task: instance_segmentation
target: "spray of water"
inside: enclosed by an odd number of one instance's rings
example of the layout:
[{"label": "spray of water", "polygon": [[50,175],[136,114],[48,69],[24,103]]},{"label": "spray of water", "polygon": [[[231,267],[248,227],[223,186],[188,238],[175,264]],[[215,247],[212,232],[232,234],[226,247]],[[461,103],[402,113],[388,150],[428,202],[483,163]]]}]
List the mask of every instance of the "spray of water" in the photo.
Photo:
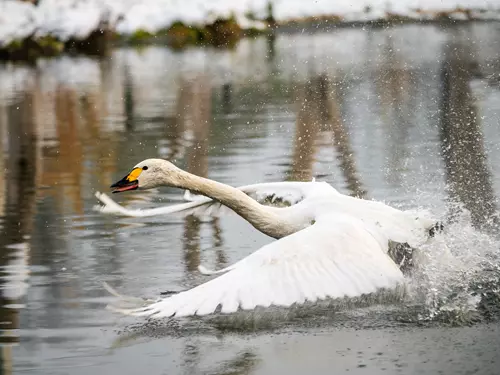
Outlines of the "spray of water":
[{"label": "spray of water", "polygon": [[457,204],[454,208],[455,215],[452,222],[448,223],[445,231],[441,233],[417,250],[415,254],[414,268],[409,279],[409,291],[406,304],[410,319],[421,321],[444,321],[457,324],[466,324],[478,320],[500,318],[500,238],[495,234],[482,231],[477,229],[473,226],[470,213],[463,207]]}]

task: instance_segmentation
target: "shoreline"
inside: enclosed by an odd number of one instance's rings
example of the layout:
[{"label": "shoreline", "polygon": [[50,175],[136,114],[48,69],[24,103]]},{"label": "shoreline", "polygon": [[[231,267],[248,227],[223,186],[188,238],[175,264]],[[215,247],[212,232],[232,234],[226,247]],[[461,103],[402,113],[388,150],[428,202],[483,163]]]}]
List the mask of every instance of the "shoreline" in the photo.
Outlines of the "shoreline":
[{"label": "shoreline", "polygon": [[71,38],[66,41],[62,41],[55,37],[50,35],[39,37],[33,35],[21,40],[16,40],[0,48],[0,62],[12,61],[35,62],[39,58],[47,58],[54,57],[64,54],[82,54],[92,56],[103,57],[107,56],[110,50],[117,46],[141,47],[149,45],[162,45],[175,50],[181,50],[188,47],[201,47],[234,48],[241,39],[259,36],[266,36],[273,37],[280,34],[327,32],[337,29],[354,28],[395,28],[408,25],[433,25],[441,27],[450,27],[476,23],[499,23],[499,19],[489,18],[456,18],[450,16],[456,12],[445,13],[441,11],[436,17],[423,19],[394,15],[390,17],[373,20],[359,20],[345,21],[336,16],[310,17],[278,23],[272,19],[258,22],[259,27],[243,28],[234,18],[224,19],[216,19],[213,23],[202,26],[189,26],[177,21],[170,28],[151,33],[144,30],[138,30],[131,34],[121,34],[109,29],[94,29],[86,39]]}]

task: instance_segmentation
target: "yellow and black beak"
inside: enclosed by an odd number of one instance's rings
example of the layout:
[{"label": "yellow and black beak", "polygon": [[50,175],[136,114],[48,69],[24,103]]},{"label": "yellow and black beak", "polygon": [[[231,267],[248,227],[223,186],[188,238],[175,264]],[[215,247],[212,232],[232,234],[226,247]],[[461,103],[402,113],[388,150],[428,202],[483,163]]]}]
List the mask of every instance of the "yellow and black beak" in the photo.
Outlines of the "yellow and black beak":
[{"label": "yellow and black beak", "polygon": [[110,186],[110,188],[115,189],[111,193],[117,193],[126,191],[138,189],[139,185],[138,178],[142,171],[142,168],[134,168],[129,174],[122,179]]}]

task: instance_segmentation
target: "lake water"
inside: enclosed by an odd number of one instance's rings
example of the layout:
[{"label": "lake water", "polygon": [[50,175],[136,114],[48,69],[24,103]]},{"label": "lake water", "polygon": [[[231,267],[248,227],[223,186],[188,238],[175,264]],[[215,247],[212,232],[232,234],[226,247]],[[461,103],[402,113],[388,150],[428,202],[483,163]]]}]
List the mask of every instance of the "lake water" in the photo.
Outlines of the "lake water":
[{"label": "lake water", "polygon": [[[235,50],[191,49],[179,53],[160,46],[115,49],[106,60],[71,55],[38,62],[36,66],[0,65],[0,293],[1,373],[66,374],[300,374],[304,373],[405,374],[497,374],[500,363],[500,327],[496,308],[498,300],[498,200],[500,180],[500,24],[471,24],[445,28],[414,25],[390,29],[348,29],[299,32],[242,41]],[[404,302],[293,314],[276,318],[272,323],[236,322],[223,331],[217,323],[187,320],[149,324],[105,310],[105,305],[113,299],[102,287],[103,280],[129,295],[148,296],[189,288],[205,280],[196,269],[200,263],[216,269],[228,265],[271,241],[233,214],[219,219],[161,216],[138,219],[107,216],[94,211],[96,191],[109,191],[109,185],[125,175],[135,163],[150,157],[167,158],[190,172],[236,186],[267,181],[326,180],[343,193],[381,200],[404,209],[426,209],[450,224],[445,240],[456,256],[471,265],[468,272],[458,275],[437,260],[414,276],[414,293]],[[120,203],[134,208],[151,207],[182,201],[182,192],[168,189],[113,195]],[[471,298],[471,284],[480,280],[492,302],[487,307]],[[469,312],[477,309],[472,325],[451,327],[455,317]]]}]

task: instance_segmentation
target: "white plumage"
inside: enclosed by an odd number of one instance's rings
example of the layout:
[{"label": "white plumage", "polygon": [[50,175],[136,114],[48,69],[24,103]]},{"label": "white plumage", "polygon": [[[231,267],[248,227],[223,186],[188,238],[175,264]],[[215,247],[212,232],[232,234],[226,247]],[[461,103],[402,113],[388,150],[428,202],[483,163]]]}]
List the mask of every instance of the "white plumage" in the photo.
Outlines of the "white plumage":
[{"label": "white plumage", "polygon": [[[223,270],[213,271],[200,267],[203,274],[223,274],[194,288],[166,298],[136,303],[128,309],[113,304],[110,309],[134,316],[166,317],[177,316],[206,315],[216,312],[229,313],[274,305],[287,307],[291,305],[331,298],[355,297],[376,292],[382,289],[393,289],[404,282],[403,274],[387,254],[389,240],[417,246],[427,240],[429,228],[435,225],[434,221],[395,209],[379,202],[363,200],[343,195],[324,182],[288,182],[257,184],[234,188],[184,172],[164,160],[150,159],[138,164],[134,169],[148,167],[131,183],[126,177],[114,186],[123,191],[133,184],[147,188],[165,185],[186,188],[197,193],[213,196],[215,200],[195,195],[188,197],[191,202],[148,210],[128,210],[117,204],[105,194],[96,194],[104,205],[99,211],[139,217],[181,212],[202,215],[207,214],[220,215],[226,205],[245,218],[257,229],[278,239]],[[268,207],[256,202],[277,199],[291,203],[290,207]]]},{"label": "white plumage", "polygon": [[[377,227],[392,241],[400,243],[407,243],[412,246],[416,247],[425,242],[428,236],[428,229],[434,225],[436,221],[412,212],[400,211],[381,202],[361,199],[341,194],[327,182],[276,182],[247,185],[236,188],[261,204],[274,203],[279,200],[289,207],[265,207],[282,217],[286,218],[299,226],[309,225],[315,214],[334,213],[352,216]],[[96,192],[95,196],[105,205],[95,206],[95,210],[107,214],[118,214],[131,217],[143,217],[178,214],[200,216],[212,216],[219,217],[231,211],[231,209],[206,196],[187,194],[188,202],[149,209],[128,209],[118,204],[105,193]],[[278,238],[282,236],[272,236]]]},{"label": "white plumage", "polygon": [[226,273],[197,287],[170,297],[158,300],[143,307],[135,309],[110,308],[116,311],[132,315],[158,317],[205,315],[213,313],[220,306],[221,313],[231,313],[239,309],[252,310],[258,306],[267,307],[272,305],[288,307],[295,303],[313,302],[327,298],[354,297],[375,292],[384,288],[394,288],[403,282],[403,275],[397,266],[387,255],[387,239],[380,237],[376,238],[373,231],[357,219],[350,217],[327,215],[308,228],[264,246],[252,254],[226,269]]},{"label": "white plumage", "polygon": [[[95,206],[96,211],[111,214],[119,214],[132,217],[143,217],[174,214],[178,213],[202,216],[204,215],[219,216],[231,210],[219,202],[205,196],[198,195],[194,195],[187,189],[182,197],[189,203],[184,203],[166,206],[150,209],[128,209],[116,203],[106,193],[96,192],[95,195],[105,206]],[[326,183],[308,182],[274,182],[270,183],[263,183],[241,186],[236,188],[261,203],[268,201],[272,203],[279,199],[287,204],[285,205],[293,205],[305,199],[316,196],[321,192],[326,192],[337,191],[332,187]]]}]

